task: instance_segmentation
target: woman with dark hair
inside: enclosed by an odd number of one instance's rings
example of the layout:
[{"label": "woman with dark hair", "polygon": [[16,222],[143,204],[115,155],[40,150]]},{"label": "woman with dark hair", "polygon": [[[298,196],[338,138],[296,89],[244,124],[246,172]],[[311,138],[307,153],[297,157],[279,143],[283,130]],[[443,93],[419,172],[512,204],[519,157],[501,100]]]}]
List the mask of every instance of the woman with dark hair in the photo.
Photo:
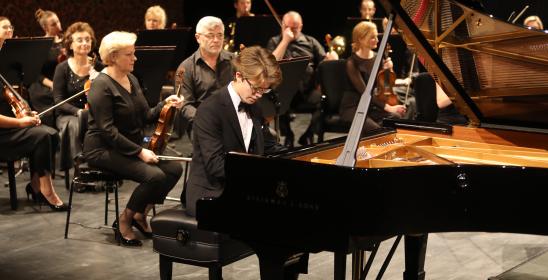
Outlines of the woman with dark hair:
[{"label": "woman with dark hair", "polygon": [[[53,97],[56,104],[82,91],[86,82],[90,79],[93,79],[98,73],[94,68],[99,66],[89,54],[90,54],[96,41],[94,31],[88,23],[82,22],[78,22],[71,24],[65,33],[64,47],[67,51],[68,59],[58,65],[55,70],[53,88]],[[76,136],[79,129],[77,114],[79,110],[83,110],[87,101],[85,93],[78,97],[60,106],[57,110],[56,127],[60,132],[62,145],[69,145],[69,147],[62,147],[60,157],[61,161],[60,164],[61,170],[65,170],[70,169],[73,165],[73,157],[81,152],[81,143],[79,143]]]}]

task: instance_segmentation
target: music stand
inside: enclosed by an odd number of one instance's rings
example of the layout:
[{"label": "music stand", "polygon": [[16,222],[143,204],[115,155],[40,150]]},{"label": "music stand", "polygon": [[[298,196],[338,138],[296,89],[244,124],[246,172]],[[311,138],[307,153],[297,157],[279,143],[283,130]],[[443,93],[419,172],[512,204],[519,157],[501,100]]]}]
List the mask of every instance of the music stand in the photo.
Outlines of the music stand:
[{"label": "music stand", "polygon": [[150,106],[152,107],[156,105],[160,99],[161,88],[164,83],[167,72],[168,72],[176,50],[174,46],[137,46],[135,53],[137,60],[134,67],[133,74],[138,78],[144,94]]},{"label": "music stand", "polygon": [[256,15],[254,16],[246,16],[238,18],[235,24],[234,45],[237,50],[239,50],[240,43],[247,47],[249,46],[258,45],[265,48],[269,39],[274,36],[280,33],[280,27],[272,15]]},{"label": "music stand", "polygon": [[275,120],[276,133],[279,135],[278,119],[279,115],[286,113],[289,109],[293,98],[297,91],[300,83],[304,75],[308,64],[311,58],[307,56],[303,57],[299,57],[290,59],[279,60],[279,64],[282,72],[282,83],[275,89],[264,97],[258,100],[258,103],[261,108],[265,118],[274,118]]},{"label": "music stand", "polygon": [[186,57],[186,52],[190,37],[192,27],[181,27],[183,28],[150,30],[137,30],[137,40],[134,46],[176,46],[169,70],[176,70],[179,65]]},{"label": "music stand", "polygon": [[53,43],[53,37],[30,37],[24,38],[6,39],[2,48],[0,51],[0,72],[10,84],[29,85],[34,82],[38,77],[42,67],[47,58],[50,49]]}]

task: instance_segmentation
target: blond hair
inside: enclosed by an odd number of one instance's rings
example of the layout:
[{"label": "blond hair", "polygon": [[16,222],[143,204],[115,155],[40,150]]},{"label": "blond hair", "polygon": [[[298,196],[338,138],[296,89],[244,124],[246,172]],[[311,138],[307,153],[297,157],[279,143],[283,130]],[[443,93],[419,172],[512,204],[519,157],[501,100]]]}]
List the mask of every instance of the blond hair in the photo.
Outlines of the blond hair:
[{"label": "blond hair", "polygon": [[524,25],[528,26],[528,23],[533,22],[537,23],[541,31],[542,30],[544,29],[543,24],[541,20],[538,16],[534,15],[527,17],[524,21]]},{"label": "blond hair", "polygon": [[40,8],[35,11],[35,17],[37,21],[44,31],[47,27],[47,20],[52,16],[56,16],[56,14],[52,11],[48,10],[44,10]]},{"label": "blond hair", "polygon": [[352,49],[354,52],[359,50],[360,45],[359,41],[367,36],[377,29],[376,25],[374,23],[366,21],[362,21],[357,24],[356,25],[353,29],[352,34]]},{"label": "blond hair", "polygon": [[112,65],[113,61],[112,60],[112,54],[124,48],[134,45],[137,38],[136,34],[128,32],[122,31],[115,31],[108,34],[102,39],[101,44],[99,48],[99,54],[102,61],[105,65]]},{"label": "blond hair", "polygon": [[257,46],[253,46],[251,47],[247,47],[242,50],[239,55],[232,60],[232,64],[236,72],[240,72],[242,76],[251,80],[259,82],[261,84],[265,82],[269,83],[273,89],[276,87],[282,82],[282,76],[280,67],[275,57],[272,53],[261,47]]},{"label": "blond hair", "polygon": [[166,25],[167,20],[167,16],[165,10],[160,6],[159,5],[155,5],[148,8],[145,14],[145,22],[147,18],[146,17],[151,16],[159,20],[159,25],[160,29],[164,29]]}]

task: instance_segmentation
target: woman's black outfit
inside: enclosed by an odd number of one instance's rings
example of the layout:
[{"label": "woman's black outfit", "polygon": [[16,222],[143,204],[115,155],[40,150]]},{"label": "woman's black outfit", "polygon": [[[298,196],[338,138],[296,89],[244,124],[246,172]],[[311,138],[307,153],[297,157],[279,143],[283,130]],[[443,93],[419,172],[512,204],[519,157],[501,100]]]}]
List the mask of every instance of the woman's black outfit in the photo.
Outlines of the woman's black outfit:
[{"label": "woman's black outfit", "polygon": [[[58,143],[57,131],[49,126],[41,125],[32,127],[20,128],[0,128],[0,158],[3,160],[17,160],[23,157],[29,157],[31,173],[36,172],[39,176],[43,176],[52,172],[54,166],[53,162],[56,148]],[[8,102],[3,96],[0,96],[0,114],[6,116],[15,117]]]},{"label": "woman's black outfit", "polygon": [[[48,55],[42,67],[41,72],[37,80],[29,86],[29,99],[33,110],[34,110],[40,113],[50,107],[55,103],[52,95],[52,91],[49,87],[45,86],[42,82],[45,77],[53,81],[54,72],[58,63],[58,57],[61,53],[62,45],[62,41],[57,43],[54,42],[48,53]],[[50,111],[42,116],[41,119],[42,123],[55,128],[55,118],[54,111]]]},{"label": "woman's black outfit", "polygon": [[88,129],[84,142],[84,155],[90,165],[106,169],[123,177],[140,183],[137,187],[128,201],[127,208],[136,212],[143,213],[148,204],[162,204],[169,191],[176,185],[182,173],[182,168],[179,162],[161,161],[156,164],[149,164],[142,161],[138,156],[142,149],[141,144],[143,140],[143,130],[145,123],[150,122],[157,119],[164,102],[160,102],[156,107],[150,109],[136,78],[132,74],[128,74],[131,85],[131,93],[105,73],[100,73],[93,83],[88,96],[89,112]]}]

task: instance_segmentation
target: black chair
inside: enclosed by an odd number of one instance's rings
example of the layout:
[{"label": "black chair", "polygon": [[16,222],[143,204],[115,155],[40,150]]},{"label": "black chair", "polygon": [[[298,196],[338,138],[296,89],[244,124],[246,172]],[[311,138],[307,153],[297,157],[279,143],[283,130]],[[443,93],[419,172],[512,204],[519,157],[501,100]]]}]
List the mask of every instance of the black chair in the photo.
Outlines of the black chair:
[{"label": "black chair", "polygon": [[10,200],[10,205],[12,210],[16,210],[18,206],[17,196],[16,185],[16,174],[14,164],[14,160],[10,159],[0,159],[0,161],[2,161],[6,162],[8,171],[8,181]]},{"label": "black chair", "polygon": [[159,259],[160,275],[162,280],[168,280],[172,279],[172,265],[174,262],[209,268],[209,280],[222,280],[222,267],[229,264],[254,254],[252,250],[244,244],[238,241],[231,239],[226,235],[208,231],[200,230],[197,227],[197,222],[195,218],[187,215],[185,209],[171,209],[161,212],[152,218],[151,223],[151,227],[153,231],[153,248],[155,252],[159,253]]},{"label": "black chair", "polygon": [[[119,210],[118,189],[122,182],[122,178],[110,172],[101,169],[88,166],[84,166],[85,160],[82,154],[75,156],[74,177],[70,185],[69,201],[67,215],[64,238],[68,238],[68,233],[70,221],[70,217],[72,208],[72,202],[75,184],[87,184],[100,182],[104,182],[105,186],[105,205],[104,224],[108,226],[108,215],[109,191],[113,191],[115,196],[115,202],[116,220],[119,216]],[[79,125],[80,129],[77,136],[81,144],[82,143],[87,129],[88,110],[81,110],[78,114]]]},{"label": "black chair", "polygon": [[339,109],[344,91],[351,89],[351,85],[346,72],[346,60],[344,59],[324,61],[318,65],[318,72],[322,93],[322,100],[321,111],[318,123],[318,142],[323,141],[325,132],[348,133],[351,123],[342,120],[339,114]]}]

